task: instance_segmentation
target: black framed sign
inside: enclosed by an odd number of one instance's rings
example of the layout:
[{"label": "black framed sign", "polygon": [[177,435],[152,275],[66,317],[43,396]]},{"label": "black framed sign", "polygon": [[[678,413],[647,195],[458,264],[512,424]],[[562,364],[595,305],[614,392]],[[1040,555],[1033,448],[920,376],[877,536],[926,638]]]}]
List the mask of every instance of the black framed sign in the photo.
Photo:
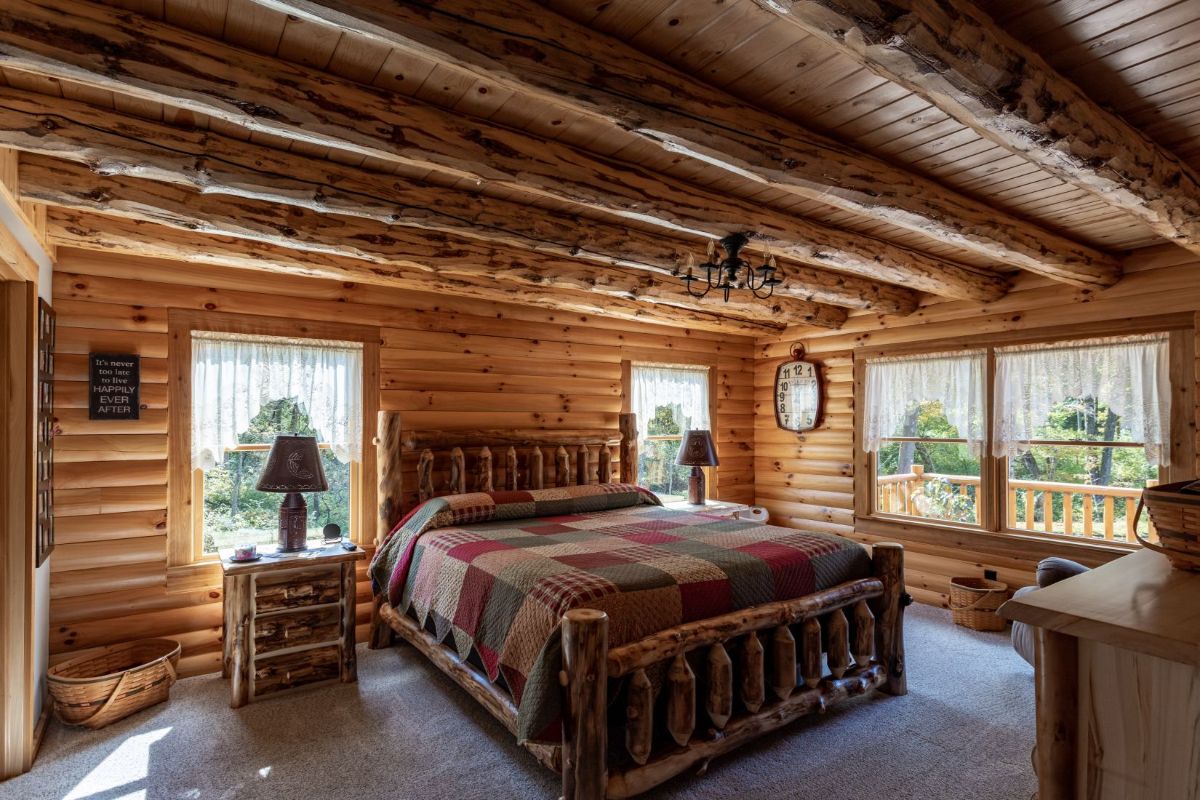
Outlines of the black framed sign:
[{"label": "black framed sign", "polygon": [[774,399],[776,421],[779,428],[796,432],[813,430],[820,425],[823,411],[823,390],[820,364],[804,359],[804,347],[798,346],[792,350],[792,360],[780,364],[776,371]]},{"label": "black framed sign", "polygon": [[56,327],[56,317],[50,305],[43,299],[38,300],[38,351],[37,462],[37,501],[35,566],[40,567],[54,549],[53,472],[53,444],[55,432],[54,407],[54,358]]},{"label": "black framed sign", "polygon": [[140,416],[139,394],[140,380],[140,356],[133,354],[113,354],[91,353],[89,357],[89,420],[137,420]]}]

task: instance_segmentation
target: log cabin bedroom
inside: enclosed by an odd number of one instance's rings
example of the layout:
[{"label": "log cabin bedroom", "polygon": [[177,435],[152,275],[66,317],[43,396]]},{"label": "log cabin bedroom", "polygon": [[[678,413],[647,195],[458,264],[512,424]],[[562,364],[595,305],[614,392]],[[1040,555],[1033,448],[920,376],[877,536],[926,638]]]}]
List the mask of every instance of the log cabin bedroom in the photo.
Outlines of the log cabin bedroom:
[{"label": "log cabin bedroom", "polygon": [[3,0],[0,24],[0,798],[17,800],[649,798],[1011,800],[1200,800],[1200,0]]}]

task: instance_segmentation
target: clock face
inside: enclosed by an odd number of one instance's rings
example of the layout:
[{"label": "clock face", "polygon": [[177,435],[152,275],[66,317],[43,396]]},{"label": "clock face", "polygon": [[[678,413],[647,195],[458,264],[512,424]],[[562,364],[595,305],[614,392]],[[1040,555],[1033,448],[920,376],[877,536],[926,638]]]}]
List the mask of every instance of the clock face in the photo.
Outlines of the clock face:
[{"label": "clock face", "polygon": [[783,363],[777,368],[774,399],[777,424],[782,429],[799,432],[810,431],[819,425],[822,407],[820,370],[818,365],[807,361],[796,360]]}]

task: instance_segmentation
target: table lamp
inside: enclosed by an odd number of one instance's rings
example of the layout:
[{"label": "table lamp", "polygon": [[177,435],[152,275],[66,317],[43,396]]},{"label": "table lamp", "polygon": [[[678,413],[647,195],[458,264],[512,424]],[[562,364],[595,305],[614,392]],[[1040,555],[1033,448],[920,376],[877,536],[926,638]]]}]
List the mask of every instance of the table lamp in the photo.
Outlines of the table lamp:
[{"label": "table lamp", "polygon": [[272,445],[266,466],[257,484],[258,491],[286,493],[280,507],[278,551],[292,552],[306,549],[307,535],[307,505],[301,492],[328,490],[328,486],[315,437],[309,436],[279,434]]},{"label": "table lamp", "polygon": [[676,461],[677,465],[692,466],[692,471],[689,479],[688,502],[694,505],[704,505],[706,496],[705,477],[701,467],[708,466],[718,466],[719,462],[710,430],[688,430],[683,437]]}]

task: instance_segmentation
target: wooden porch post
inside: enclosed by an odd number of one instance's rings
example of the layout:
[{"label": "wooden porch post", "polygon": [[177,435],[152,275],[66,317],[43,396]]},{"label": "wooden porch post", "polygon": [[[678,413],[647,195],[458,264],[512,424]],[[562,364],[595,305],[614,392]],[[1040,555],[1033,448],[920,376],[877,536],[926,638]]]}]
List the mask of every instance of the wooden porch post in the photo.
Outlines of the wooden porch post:
[{"label": "wooden porch post", "polygon": [[573,609],[564,616],[562,631],[564,695],[562,769],[563,800],[604,800],[607,786],[607,646],[608,616],[603,612],[592,609]]}]

